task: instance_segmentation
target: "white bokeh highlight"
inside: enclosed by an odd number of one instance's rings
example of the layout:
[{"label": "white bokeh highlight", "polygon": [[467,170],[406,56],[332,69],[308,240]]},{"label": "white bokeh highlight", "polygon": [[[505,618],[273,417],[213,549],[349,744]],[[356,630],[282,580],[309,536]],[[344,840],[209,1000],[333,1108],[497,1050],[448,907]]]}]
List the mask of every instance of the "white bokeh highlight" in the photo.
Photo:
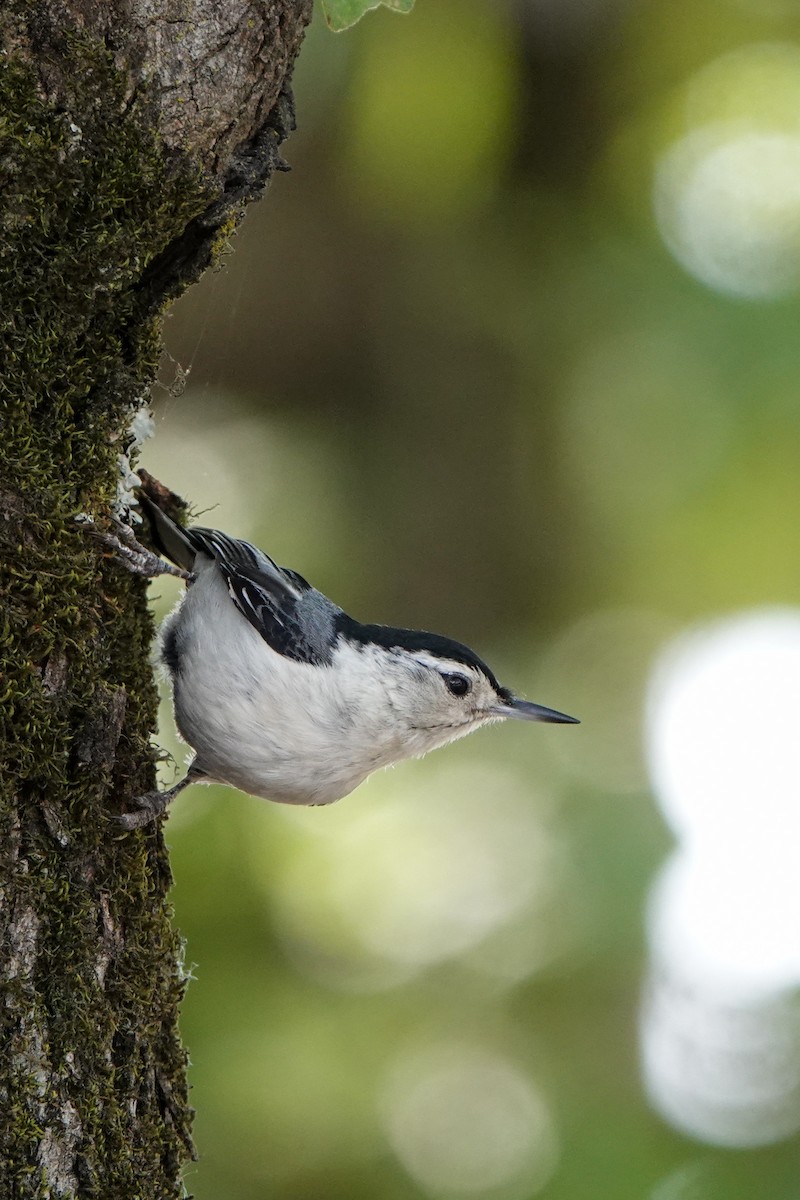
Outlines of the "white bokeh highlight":
[{"label": "white bokeh highlight", "polygon": [[800,51],[795,44],[778,42],[745,44],[707,64],[688,81],[683,94],[683,117],[687,131],[668,146],[656,164],[652,198],[658,229],[673,255],[689,273],[708,287],[729,295],[752,300],[773,300],[795,293],[800,287]]},{"label": "white bokeh highlight", "polygon": [[647,760],[659,803],[675,835],[684,841],[724,838],[725,855],[730,855],[733,844],[749,846],[753,838],[766,837],[777,853],[784,834],[800,835],[800,610],[775,608],[739,616],[702,628],[673,642],[653,673],[649,693],[649,717],[647,727]]},{"label": "white bokeh highlight", "polygon": [[800,136],[713,126],[692,132],[667,151],[657,169],[655,187],[655,211],[660,232],[676,259],[694,276],[714,290],[749,299],[776,299],[796,292],[800,284]]},{"label": "white bokeh highlight", "polygon": [[800,611],[769,608],[721,621],[682,637],[668,647],[653,673],[648,706],[647,751],[654,792],[679,844],[651,890],[648,920],[650,971],[642,1012],[641,1042],[644,1077],[652,1103],[672,1125],[706,1142],[728,1146],[759,1146],[783,1139],[800,1129],[800,779]]},{"label": "white bokeh highlight", "polygon": [[380,1104],[388,1140],[401,1163],[426,1194],[436,1197],[489,1196],[498,1200],[522,1200],[539,1192],[553,1175],[559,1161],[559,1145],[555,1122],[543,1094],[523,1069],[489,1048],[444,1041],[404,1054],[387,1078]]},{"label": "white bokeh highlight", "polygon": [[710,992],[722,994],[727,1001],[758,1002],[800,982],[800,894],[797,847],[787,843],[770,846],[768,837],[755,838],[748,846],[725,843],[724,834],[716,848],[708,842],[683,847],[671,856],[653,888],[649,912],[650,935],[662,961],[680,966],[680,971]]}]

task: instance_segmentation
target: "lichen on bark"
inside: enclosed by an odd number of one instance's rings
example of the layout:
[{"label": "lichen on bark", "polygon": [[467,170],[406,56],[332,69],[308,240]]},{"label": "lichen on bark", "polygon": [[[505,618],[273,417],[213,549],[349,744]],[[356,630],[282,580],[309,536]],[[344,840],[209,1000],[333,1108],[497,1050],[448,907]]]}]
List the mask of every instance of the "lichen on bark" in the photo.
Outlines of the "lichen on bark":
[{"label": "lichen on bark", "polygon": [[[103,524],[114,499],[132,415],[143,402],[157,367],[163,307],[208,265],[244,209],[281,162],[278,147],[293,122],[287,75],[309,13],[308,1],[222,5],[215,31],[212,11],[201,3],[17,2],[0,13],[0,425],[0,1193],[13,1197],[164,1198],[183,1195],[182,1168],[192,1153],[185,1056],[176,1025],[184,981],[181,940],[170,923],[168,857],[159,828],[123,834],[112,820],[134,794],[155,785],[149,741],[157,704],[149,653],[153,632],[142,585],[116,566],[75,516],[87,513]],[[214,117],[212,90],[244,69],[246,82]]]}]

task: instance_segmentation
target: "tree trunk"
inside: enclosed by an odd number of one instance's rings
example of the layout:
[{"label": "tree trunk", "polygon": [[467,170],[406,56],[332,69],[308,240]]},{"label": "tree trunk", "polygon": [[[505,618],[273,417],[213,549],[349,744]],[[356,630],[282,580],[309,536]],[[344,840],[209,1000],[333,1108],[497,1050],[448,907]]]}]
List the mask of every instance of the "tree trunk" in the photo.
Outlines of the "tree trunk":
[{"label": "tree trunk", "polygon": [[182,1195],[181,1168],[192,1153],[184,1053],[176,1027],[184,981],[180,939],[170,925],[168,860],[159,826],[125,834],[111,817],[156,783],[148,736],[156,721],[156,696],[149,659],[152,630],[142,585],[111,560],[75,515],[106,522],[136,437],[132,421],[155,376],[164,306],[202,272],[281,160],[277,149],[294,121],[288,80],[312,0],[7,0],[0,13],[0,302],[0,780],[0,1195],[16,1198],[82,1197],[154,1200]]}]

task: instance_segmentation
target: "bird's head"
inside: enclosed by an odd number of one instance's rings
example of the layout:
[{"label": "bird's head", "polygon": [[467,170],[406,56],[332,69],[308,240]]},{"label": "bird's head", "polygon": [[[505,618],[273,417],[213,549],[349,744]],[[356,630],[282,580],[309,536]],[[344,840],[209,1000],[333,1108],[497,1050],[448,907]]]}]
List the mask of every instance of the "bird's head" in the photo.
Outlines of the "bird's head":
[{"label": "bird's head", "polygon": [[577,719],[517,697],[500,685],[491,669],[469,648],[451,639],[421,631],[401,630],[378,626],[364,627],[362,648],[370,657],[379,676],[394,732],[409,756],[417,755],[461,737],[485,724],[504,719],[559,723],[577,723]]}]

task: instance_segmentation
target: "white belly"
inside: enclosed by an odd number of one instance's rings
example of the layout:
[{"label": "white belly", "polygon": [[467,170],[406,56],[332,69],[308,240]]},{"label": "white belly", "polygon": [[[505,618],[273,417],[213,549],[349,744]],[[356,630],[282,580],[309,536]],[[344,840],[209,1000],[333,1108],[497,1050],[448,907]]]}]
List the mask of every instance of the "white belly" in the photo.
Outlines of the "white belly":
[{"label": "white belly", "polygon": [[179,626],[180,668],[174,680],[175,719],[181,734],[197,754],[196,766],[211,779],[277,802],[308,805],[328,804],[349,793],[373,771],[413,752],[385,734],[391,724],[382,711],[381,697],[365,696],[356,685],[350,695],[342,694],[342,673],[335,668],[298,662],[276,653],[232,604],[220,571],[213,567],[201,571],[182,602]]}]

